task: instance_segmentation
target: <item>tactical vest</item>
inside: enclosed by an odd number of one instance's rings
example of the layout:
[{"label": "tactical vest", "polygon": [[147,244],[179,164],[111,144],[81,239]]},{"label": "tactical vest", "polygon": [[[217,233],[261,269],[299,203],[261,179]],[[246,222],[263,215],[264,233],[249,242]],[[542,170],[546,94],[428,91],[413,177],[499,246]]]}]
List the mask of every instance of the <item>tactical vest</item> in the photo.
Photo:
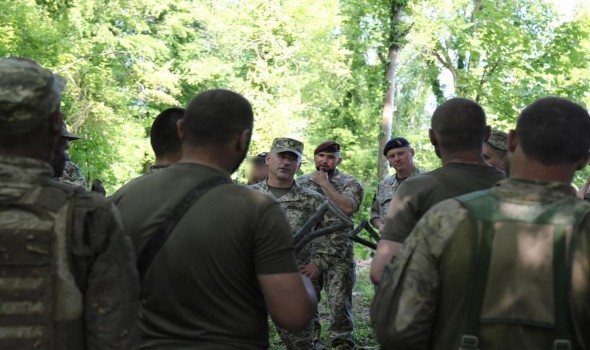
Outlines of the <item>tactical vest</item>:
[{"label": "tactical vest", "polygon": [[[71,225],[72,200],[68,200],[76,190],[64,185],[51,182],[41,186],[36,186],[16,201],[10,200],[0,201],[0,349],[69,349],[80,346],[79,339],[83,339],[82,316],[82,295],[70,270],[69,238],[68,229]],[[66,335],[69,331],[75,333]]]},{"label": "tactical vest", "polygon": [[574,250],[572,237],[578,233],[580,224],[590,211],[590,206],[576,198],[570,197],[554,202],[531,204],[522,204],[502,201],[485,190],[456,198],[468,210],[472,229],[472,257],[470,272],[471,289],[467,291],[468,308],[467,319],[459,350],[479,349],[479,325],[516,324],[541,330],[553,338],[553,349],[576,349],[576,342],[570,326],[569,290],[571,283],[571,255]]}]

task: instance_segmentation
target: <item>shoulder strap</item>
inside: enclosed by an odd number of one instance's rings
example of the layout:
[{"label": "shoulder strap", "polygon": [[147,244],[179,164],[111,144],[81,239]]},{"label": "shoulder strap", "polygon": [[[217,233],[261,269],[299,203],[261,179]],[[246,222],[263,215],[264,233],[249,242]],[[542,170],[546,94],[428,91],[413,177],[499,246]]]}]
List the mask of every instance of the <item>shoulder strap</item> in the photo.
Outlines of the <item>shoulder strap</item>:
[{"label": "shoulder strap", "polygon": [[483,198],[485,192],[477,192],[456,198],[467,210],[469,214],[470,223],[472,228],[472,255],[469,276],[473,283],[467,292],[468,308],[465,329],[461,338],[459,350],[479,350],[479,328],[480,316],[487,280],[487,274],[489,269],[494,231],[492,222],[482,222],[483,226],[480,236],[479,222],[477,212],[479,211],[484,212],[492,210],[493,204],[487,201],[481,202],[476,208],[471,201]]},{"label": "shoulder strap", "polygon": [[[469,277],[474,282],[468,293],[468,311],[464,334],[460,341],[460,350],[474,350],[479,349],[479,326],[492,250],[492,244],[495,232],[493,226],[494,221],[499,219],[510,220],[510,216],[498,214],[499,200],[491,195],[486,195],[487,191],[480,191],[455,198],[468,210],[472,228],[472,256]],[[583,218],[587,216],[590,211],[590,207],[576,198],[568,198],[558,202],[546,205],[539,205],[536,211],[532,211],[531,216],[525,215],[519,218],[532,223],[547,223],[555,226],[553,250],[553,278],[556,338],[552,348],[558,350],[562,349],[567,350],[571,349],[571,327],[568,315],[569,309],[569,302],[568,297],[571,280],[571,259],[567,259],[567,244],[566,229],[567,225],[573,225],[573,235],[576,235]],[[574,247],[570,247],[569,251],[570,257]]]},{"label": "shoulder strap", "polygon": [[146,273],[155,257],[174,229],[177,224],[187,211],[191,207],[204,195],[210,190],[222,184],[231,183],[226,177],[215,177],[201,183],[185,195],[181,200],[172,210],[166,219],[157,229],[139,255],[138,264],[138,270],[141,283],[144,280]]}]

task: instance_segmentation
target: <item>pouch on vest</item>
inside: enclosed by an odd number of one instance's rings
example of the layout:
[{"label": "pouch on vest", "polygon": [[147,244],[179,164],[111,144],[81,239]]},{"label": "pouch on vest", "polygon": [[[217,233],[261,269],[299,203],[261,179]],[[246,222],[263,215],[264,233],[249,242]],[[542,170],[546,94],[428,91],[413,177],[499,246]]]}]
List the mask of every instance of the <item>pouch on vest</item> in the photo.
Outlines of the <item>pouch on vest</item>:
[{"label": "pouch on vest", "polygon": [[[41,187],[35,187],[17,201],[0,202],[0,298],[2,302],[0,308],[0,349],[31,349],[36,348],[53,349],[56,343],[54,327],[54,277],[56,273],[56,265],[54,256],[55,232],[57,213],[61,210],[69,210],[65,207],[68,199],[75,191],[58,185],[48,184]],[[69,220],[69,215],[61,215],[64,219]],[[67,223],[60,227],[69,227]]]},{"label": "pouch on vest", "polygon": [[578,198],[567,198],[554,202],[531,204],[523,204],[503,201],[484,190],[459,197],[459,202],[468,210],[473,229],[473,258],[469,277],[472,282],[472,289],[468,291],[469,309],[460,349],[479,349],[479,326],[487,324],[515,324],[545,330],[555,338],[553,349],[571,349],[572,336],[569,325],[569,305],[568,300],[570,281],[571,263],[568,259],[568,248],[582,220],[590,211],[590,207]]}]

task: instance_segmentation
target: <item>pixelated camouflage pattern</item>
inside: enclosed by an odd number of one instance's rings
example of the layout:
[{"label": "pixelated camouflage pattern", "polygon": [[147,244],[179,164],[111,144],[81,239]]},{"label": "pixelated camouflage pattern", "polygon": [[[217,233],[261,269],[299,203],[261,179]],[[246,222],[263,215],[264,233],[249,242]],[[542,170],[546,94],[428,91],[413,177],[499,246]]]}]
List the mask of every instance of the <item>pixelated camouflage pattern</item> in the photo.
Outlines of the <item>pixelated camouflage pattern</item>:
[{"label": "pixelated camouflage pattern", "polygon": [[[374,218],[379,218],[384,219],[389,207],[389,204],[395,192],[399,186],[403,181],[398,181],[396,174],[388,176],[379,183],[371,208],[371,214],[370,221]],[[415,166],[414,169],[409,176],[410,177],[423,173],[424,172]]]},{"label": "pixelated camouflage pattern", "polygon": [[[302,188],[295,181],[289,192],[279,198],[275,198],[268,186],[267,179],[261,182],[248,187],[266,194],[274,198],[278,201],[288,220],[290,226],[294,234],[313,216],[326,200],[324,196],[314,191]],[[287,331],[278,327],[276,328],[288,350],[312,349],[313,343],[313,322],[306,329],[295,332]],[[305,264],[311,262],[315,263],[321,270],[321,266],[327,265],[322,256],[314,256],[313,241],[305,246],[296,256],[298,264]],[[331,217],[325,217],[316,228],[332,225],[333,223]]]},{"label": "pixelated camouflage pattern", "polygon": [[274,138],[271,148],[271,151],[277,153],[287,152],[291,152],[297,155],[301,160],[304,148],[304,144],[297,140],[289,138]]},{"label": "pixelated camouflage pattern", "polygon": [[83,188],[88,190],[88,185],[86,180],[82,173],[81,169],[74,163],[68,159],[64,167],[63,175],[58,179],[60,182],[75,185]]},{"label": "pixelated camouflage pattern", "polygon": [[[314,191],[302,187],[295,181],[289,192],[279,198],[275,197],[269,188],[267,180],[261,182],[248,187],[266,194],[276,199],[287,217],[290,226],[294,235],[307,221],[310,217],[314,215],[326,200],[324,196]],[[319,262],[325,257],[316,257],[312,241],[305,246],[297,255],[297,260],[298,264],[305,264],[309,262],[314,262],[318,267],[325,266],[327,262]],[[327,215],[318,225],[315,229],[327,226],[334,224],[335,217]]]},{"label": "pixelated camouflage pattern", "polygon": [[[378,340],[383,348],[416,348],[449,349],[458,348],[457,344],[466,324],[467,302],[466,292],[472,284],[467,278],[470,266],[465,260],[471,257],[471,226],[467,210],[456,199],[448,199],[432,207],[420,220],[405,242],[402,249],[391,265],[387,266],[371,307],[371,321]],[[561,201],[566,198],[575,198],[574,190],[566,184],[526,180],[506,179],[486,192],[504,202],[503,210],[510,210],[510,204],[527,205]],[[480,335],[486,339],[488,348],[500,348],[504,343],[507,348],[530,349],[539,349],[552,342],[547,342],[547,335],[554,336],[551,329],[548,333],[534,331],[526,332],[515,322],[513,326],[501,324],[480,329]],[[590,223],[587,215],[577,235],[577,252],[572,255],[578,257],[577,266],[590,266]],[[576,293],[571,295],[574,304],[570,310],[588,310],[590,306],[590,283],[586,280],[577,284]],[[585,328],[590,320],[590,314],[580,317],[573,316],[573,325],[590,341]],[[445,296],[461,299],[458,305],[455,301],[452,305],[445,303]],[[454,262],[456,266],[441,266],[443,261]],[[437,322],[443,322],[446,327],[437,327]],[[450,276],[454,276],[454,280],[449,283]],[[524,335],[525,339],[517,340]]]},{"label": "pixelated camouflage pattern", "polygon": [[66,83],[64,78],[41,66],[32,60],[12,57],[0,59],[0,133],[22,133],[32,128],[48,117],[50,113],[58,109],[62,92]]},{"label": "pixelated camouflage pattern", "polygon": [[[44,347],[48,349],[103,349],[110,348],[131,349],[137,347],[137,314],[139,294],[139,282],[135,266],[135,255],[129,237],[124,234],[123,227],[113,204],[94,194],[82,193],[65,203],[76,203],[73,211],[65,206],[57,212],[50,229],[55,238],[52,242],[52,255],[47,259],[54,259],[55,272],[52,283],[55,287],[54,303],[49,307],[54,330],[52,335],[55,346]],[[0,201],[6,203],[36,203],[41,193],[41,184],[51,181],[53,170],[47,163],[29,158],[0,156]],[[0,222],[0,230],[17,233],[16,227],[25,230],[48,230],[41,225],[42,221],[29,219],[30,210],[16,210],[3,212],[3,217],[13,217]],[[19,328],[22,318],[12,317],[9,323],[3,322],[0,326],[0,344],[11,341],[15,344],[42,333],[42,328]],[[16,274],[8,277],[0,276],[0,294],[19,296],[23,289],[37,284],[30,277]],[[35,243],[31,240],[29,249],[42,255],[43,250],[36,250]],[[56,190],[59,194],[63,185],[56,184]],[[0,247],[0,254],[11,254],[4,249]],[[0,348],[23,348],[18,346],[5,347],[0,345]],[[1,246],[9,242],[0,240]],[[63,193],[68,193],[64,187]]]},{"label": "pixelated camouflage pattern", "polygon": [[[314,282],[318,296],[322,288],[326,289],[328,296],[328,301],[330,313],[330,323],[329,330],[330,342],[332,346],[343,343],[355,346],[352,338],[353,324],[351,299],[352,301],[352,289],[356,281],[356,273],[353,248],[353,243],[347,236],[348,230],[342,230],[314,240],[314,249],[317,254],[329,257],[327,266],[322,267],[323,273],[321,283]],[[338,192],[352,199],[354,208],[353,213],[358,210],[363,199],[364,190],[360,182],[353,177],[342,173],[336,169],[329,179],[331,183]],[[320,186],[314,181],[312,174],[307,174],[296,179],[301,186],[323,194]],[[319,313],[315,314],[314,321],[314,343],[317,347],[320,342],[319,336],[321,332]]]},{"label": "pixelated camouflage pattern", "polygon": [[[330,346],[334,348],[341,346],[348,345],[352,349],[355,344],[352,338],[352,334],[354,327],[352,311],[352,292],[356,279],[356,263],[353,261],[348,261],[332,266],[328,271],[322,275],[321,283],[315,281],[314,286],[319,301],[321,289],[325,289],[328,300],[329,314],[329,321],[328,336],[330,340]],[[317,348],[320,341],[321,327],[319,314],[316,314],[313,321],[314,337],[314,343]]]},{"label": "pixelated camouflage pattern", "polygon": [[[331,257],[330,265],[339,261],[353,259],[353,242],[348,238],[347,234],[348,230],[342,230],[317,239],[314,244],[316,252]],[[342,173],[336,169],[333,174],[329,179],[330,182],[338,192],[352,199],[354,210],[355,213],[359,208],[364,196],[364,190],[360,182],[353,177]],[[312,173],[297,178],[297,181],[301,187],[310,189],[324,195],[321,187],[314,181]],[[324,266],[325,270],[330,266]],[[354,216],[349,215],[350,219]]]},{"label": "pixelated camouflage pattern", "polygon": [[490,145],[498,150],[507,151],[507,134],[504,132],[500,130],[496,129],[492,129],[490,136],[487,142]]}]

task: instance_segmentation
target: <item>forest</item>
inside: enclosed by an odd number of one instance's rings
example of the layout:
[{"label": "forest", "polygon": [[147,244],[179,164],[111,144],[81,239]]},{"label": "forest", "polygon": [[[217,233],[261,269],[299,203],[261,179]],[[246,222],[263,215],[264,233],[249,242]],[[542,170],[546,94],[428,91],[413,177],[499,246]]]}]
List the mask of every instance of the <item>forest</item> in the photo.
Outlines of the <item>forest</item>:
[{"label": "forest", "polygon": [[[0,0],[0,56],[28,56],[64,76],[68,83],[62,106],[69,129],[85,138],[72,144],[70,155],[88,180],[101,179],[109,194],[148,167],[153,158],[148,137],[152,119],[164,108],[186,105],[197,92],[212,88],[227,88],[238,92],[250,99],[255,111],[255,126],[250,154],[268,150],[274,137],[291,137],[304,141],[306,148],[302,174],[313,169],[313,148],[327,139],[337,140],[343,147],[341,170],[360,179],[366,190],[364,205],[358,216],[366,218],[378,180],[388,172],[380,148],[391,136],[405,136],[416,148],[416,164],[427,171],[440,165],[426,136],[432,111],[438,103],[456,95],[478,101],[487,112],[489,125],[508,132],[521,109],[541,96],[554,95],[566,97],[586,106],[590,105],[590,9],[587,1],[519,0],[57,0]],[[233,177],[241,183],[245,177],[244,165]],[[587,175],[580,173],[576,180],[579,186]]]}]

